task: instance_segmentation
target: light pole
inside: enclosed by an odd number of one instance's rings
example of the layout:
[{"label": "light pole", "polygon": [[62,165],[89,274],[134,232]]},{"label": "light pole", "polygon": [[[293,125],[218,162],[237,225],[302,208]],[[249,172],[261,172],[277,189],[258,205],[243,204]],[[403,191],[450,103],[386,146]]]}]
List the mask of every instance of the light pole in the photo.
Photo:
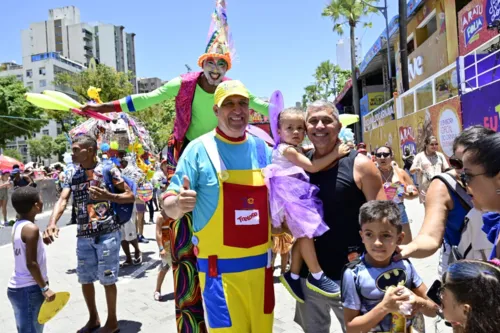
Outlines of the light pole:
[{"label": "light pole", "polygon": [[390,92],[389,97],[391,96],[393,92],[392,85],[392,69],[390,51],[390,39],[389,30],[388,19],[387,0],[384,0],[384,7],[374,6],[365,2],[365,1],[361,0],[364,4],[368,6],[376,9],[381,12],[385,19],[386,29],[386,34],[387,52],[388,70],[389,80],[389,84]]}]

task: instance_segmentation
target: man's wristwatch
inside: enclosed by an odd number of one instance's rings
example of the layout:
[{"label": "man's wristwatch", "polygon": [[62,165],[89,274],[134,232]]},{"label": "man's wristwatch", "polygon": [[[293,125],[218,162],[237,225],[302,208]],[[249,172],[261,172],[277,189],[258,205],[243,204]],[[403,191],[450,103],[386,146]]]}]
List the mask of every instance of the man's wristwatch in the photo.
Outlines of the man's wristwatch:
[{"label": "man's wristwatch", "polygon": [[160,246],[159,249],[160,252],[164,250],[164,247],[162,246]]},{"label": "man's wristwatch", "polygon": [[43,293],[48,291],[49,289],[49,285],[46,285],[42,288],[40,288],[41,292]]}]

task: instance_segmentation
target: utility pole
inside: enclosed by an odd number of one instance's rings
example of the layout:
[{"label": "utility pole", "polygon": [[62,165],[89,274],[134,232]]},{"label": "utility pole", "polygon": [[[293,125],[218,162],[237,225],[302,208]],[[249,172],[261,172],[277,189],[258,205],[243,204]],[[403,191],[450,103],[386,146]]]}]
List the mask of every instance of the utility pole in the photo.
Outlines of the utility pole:
[{"label": "utility pole", "polygon": [[189,65],[185,64],[185,66],[187,70],[187,71],[189,74],[192,70]]},{"label": "utility pole", "polygon": [[[392,86],[392,68],[390,50],[390,35],[389,30],[388,19],[387,0],[384,0],[384,5],[383,7],[375,6],[372,5],[367,3],[362,0],[361,0],[364,4],[368,6],[376,9],[381,12],[385,19],[386,31],[387,54],[388,71],[389,81],[389,88],[390,94],[388,95],[392,95],[393,91]],[[405,45],[406,47],[406,42]]]},{"label": "utility pole", "polygon": [[403,91],[409,90],[408,64],[407,38],[407,7],[406,0],[399,0],[399,37],[400,51],[401,73],[402,83],[403,87]]}]

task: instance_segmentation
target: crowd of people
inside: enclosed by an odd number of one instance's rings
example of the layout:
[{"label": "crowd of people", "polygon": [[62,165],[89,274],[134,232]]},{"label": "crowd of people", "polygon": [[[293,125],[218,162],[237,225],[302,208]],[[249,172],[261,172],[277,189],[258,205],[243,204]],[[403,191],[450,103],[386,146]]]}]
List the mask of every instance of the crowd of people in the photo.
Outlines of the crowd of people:
[{"label": "crowd of people", "polygon": [[[482,227],[483,213],[498,214],[500,189],[500,135],[481,126],[470,127],[456,137],[450,162],[437,151],[435,137],[428,138],[424,151],[416,155],[410,168],[400,168],[394,160],[392,147],[377,147],[374,160],[338,141],[341,124],[334,104],[324,101],[313,102],[304,113],[294,108],[280,111],[278,123],[279,142],[273,150],[259,138],[246,134],[249,111],[247,90],[240,81],[224,81],[214,91],[217,128],[188,144],[167,187],[164,171],[160,187],[164,190],[157,206],[164,208],[156,223],[156,238],[162,262],[154,298],[159,299],[164,278],[172,262],[168,218],[178,219],[192,211],[196,259],[209,331],[271,332],[273,323],[274,293],[271,241],[282,243],[274,249],[283,256],[292,247],[291,267],[282,264],[281,281],[297,301],[295,320],[308,332],[328,332],[331,322],[330,309],[346,332],[395,332],[394,327],[419,327],[419,314],[431,317],[442,315],[460,332],[496,332],[498,325],[498,305],[494,295],[500,291],[500,270],[498,256],[491,243],[476,240],[488,234],[472,235],[466,254],[459,245],[467,231],[474,232]],[[33,221],[44,205],[29,177],[13,170],[13,180],[2,180],[17,187],[12,196],[12,204],[19,216],[12,231],[16,268],[9,285],[8,295],[13,305],[20,333],[33,326],[38,333],[43,329],[33,316],[44,301],[52,301],[54,294],[48,285],[47,260],[42,239],[47,244],[54,242],[58,234],[57,224],[72,194],[74,207],[85,206],[74,215],[77,226],[78,277],[89,311],[89,320],[79,332],[91,332],[102,326],[95,302],[94,282],[98,281],[105,287],[108,317],[100,332],[115,332],[119,330],[116,312],[118,294],[116,284],[120,267],[141,263],[140,236],[132,222],[117,220],[115,208],[135,204],[135,222],[142,210],[127,180],[127,158],[108,168],[104,159],[99,157],[96,139],[82,134],[72,141],[73,170],[63,178],[62,192],[42,237]],[[428,289],[408,258],[427,258],[441,248],[439,273],[441,284],[437,299],[427,295]],[[412,239],[403,200],[418,198],[425,205],[425,217],[421,231]],[[305,152],[299,147],[306,133],[315,148]],[[120,266],[120,244],[127,256]],[[27,295],[38,295],[27,303],[22,300]],[[417,173],[418,184],[413,183],[411,172]],[[130,243],[135,250],[133,259],[128,248]],[[112,184],[107,186],[106,174],[110,174]]]}]

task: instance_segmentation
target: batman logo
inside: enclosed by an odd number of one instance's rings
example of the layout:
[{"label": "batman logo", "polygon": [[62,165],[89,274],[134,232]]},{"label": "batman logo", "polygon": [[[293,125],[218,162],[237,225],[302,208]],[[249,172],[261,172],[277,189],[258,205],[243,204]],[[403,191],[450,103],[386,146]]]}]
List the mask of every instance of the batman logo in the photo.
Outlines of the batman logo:
[{"label": "batman logo", "polygon": [[397,268],[398,269],[392,269],[385,272],[380,275],[379,276],[376,281],[376,285],[379,290],[385,292],[388,287],[395,286],[402,286],[406,284],[407,278],[405,270]]}]

